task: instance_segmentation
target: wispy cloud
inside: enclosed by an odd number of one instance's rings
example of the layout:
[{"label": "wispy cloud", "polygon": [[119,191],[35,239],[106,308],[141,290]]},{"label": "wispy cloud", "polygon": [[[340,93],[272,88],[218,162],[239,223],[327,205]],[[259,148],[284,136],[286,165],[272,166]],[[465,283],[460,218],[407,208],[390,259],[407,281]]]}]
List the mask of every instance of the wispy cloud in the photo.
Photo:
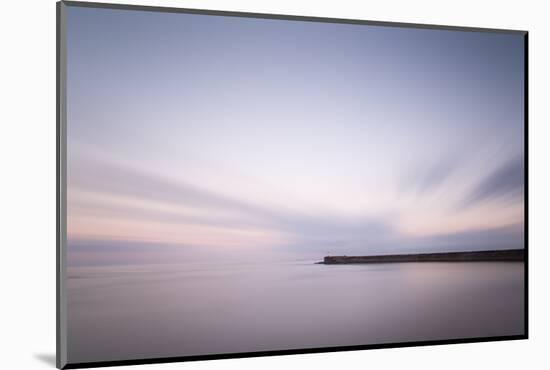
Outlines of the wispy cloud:
[{"label": "wispy cloud", "polygon": [[415,166],[407,171],[407,175],[401,180],[401,191],[408,192],[415,191],[419,196],[429,192],[436,191],[445,184],[445,183],[459,167],[460,161],[456,156],[437,157],[433,162]]},{"label": "wispy cloud", "polygon": [[[180,228],[186,225],[196,225],[229,230],[264,230],[284,235],[292,239],[291,243],[325,242],[333,240],[351,239],[363,242],[374,238],[381,239],[394,232],[389,222],[382,218],[363,217],[355,218],[345,218],[332,215],[317,215],[282,207],[272,207],[202,189],[179,180],[174,180],[124,165],[97,161],[88,159],[85,166],[75,167],[70,174],[70,184],[76,196],[72,200],[70,205],[74,219],[80,216],[96,219],[104,218],[112,220],[135,221],[136,225],[154,222],[161,223],[166,227]],[[99,176],[88,168],[102,169]],[[90,200],[90,194],[100,194],[94,199]],[[96,229],[89,232],[101,234],[101,230]],[[182,211],[191,208],[190,212]],[[84,193],[78,197],[79,191]]]},{"label": "wispy cloud", "polygon": [[510,160],[492,172],[466,196],[462,204],[463,207],[470,207],[482,203],[494,201],[523,201],[524,191],[524,160],[523,156],[519,156]]},{"label": "wispy cloud", "polygon": [[[249,199],[240,199],[217,192],[201,189],[194,185],[160,176],[155,173],[137,169],[130,166],[87,159],[84,166],[71,170],[70,181],[73,196],[69,204],[71,217],[75,219],[83,217],[87,220],[103,220],[98,225],[115,225],[119,222],[129,223],[130,227],[124,230],[116,229],[118,236],[110,238],[93,224],[89,234],[70,234],[72,259],[86,264],[86,259],[100,263],[136,263],[147,260],[170,264],[171,258],[200,258],[213,251],[212,247],[230,246],[233,240],[238,244],[255,246],[267,251],[267,246],[276,247],[283,252],[296,252],[312,255],[319,255],[327,252],[348,254],[353,253],[399,253],[417,251],[495,249],[523,247],[523,224],[417,237],[402,235],[395,227],[395,220],[384,218],[345,218],[327,214],[311,214],[282,207],[267,206],[255,203]],[[170,240],[153,240],[136,236],[147,236],[147,229],[152,224],[162,224],[162,232],[173,233]],[[176,237],[177,231],[191,228],[198,225],[203,231],[205,237]],[[102,169],[100,177],[86,168]],[[502,178],[500,170],[488,179]],[[284,238],[272,240],[272,235],[284,235]],[[235,239],[230,238],[224,234],[235,234]],[[178,245],[187,252],[178,252]]]}]

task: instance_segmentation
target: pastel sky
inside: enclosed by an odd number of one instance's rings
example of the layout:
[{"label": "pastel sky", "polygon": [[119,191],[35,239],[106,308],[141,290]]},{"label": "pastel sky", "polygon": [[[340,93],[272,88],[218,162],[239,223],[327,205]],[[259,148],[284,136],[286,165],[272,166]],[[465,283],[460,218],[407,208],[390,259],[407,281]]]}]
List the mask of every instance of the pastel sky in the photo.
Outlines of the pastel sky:
[{"label": "pastel sky", "polygon": [[71,263],[155,263],[220,256],[237,259],[251,255],[320,258],[327,254],[361,254],[523,248],[524,202],[523,35],[517,34],[452,31],[85,8],[68,6],[68,238]]}]

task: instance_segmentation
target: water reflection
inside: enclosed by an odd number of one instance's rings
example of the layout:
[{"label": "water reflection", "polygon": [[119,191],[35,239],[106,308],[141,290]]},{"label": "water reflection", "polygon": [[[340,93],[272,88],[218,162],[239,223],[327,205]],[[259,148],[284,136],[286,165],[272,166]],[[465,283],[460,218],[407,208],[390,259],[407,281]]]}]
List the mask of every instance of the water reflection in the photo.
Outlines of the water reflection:
[{"label": "water reflection", "polygon": [[304,348],[522,334],[524,309],[523,263],[418,263],[332,266],[318,265],[303,261],[271,264],[215,264],[193,263],[182,265],[71,268],[68,273],[69,362],[80,362]]}]

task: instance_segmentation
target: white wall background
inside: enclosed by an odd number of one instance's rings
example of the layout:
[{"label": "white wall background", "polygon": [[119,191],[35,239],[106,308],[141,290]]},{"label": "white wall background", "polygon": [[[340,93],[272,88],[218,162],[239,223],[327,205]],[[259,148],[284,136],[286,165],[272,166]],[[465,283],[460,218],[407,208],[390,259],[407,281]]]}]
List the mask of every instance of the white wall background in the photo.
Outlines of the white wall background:
[{"label": "white wall background", "polygon": [[[2,2],[0,77],[2,96],[0,108],[0,259],[1,288],[0,367],[8,369],[40,369],[53,368],[55,346],[55,0],[13,0]],[[526,29],[530,31],[530,186],[530,339],[526,341],[501,342],[304,355],[138,366],[131,369],[168,369],[211,370],[302,368],[339,369],[392,368],[433,369],[497,368],[501,369],[546,368],[550,362],[546,353],[550,347],[550,307],[548,295],[550,249],[546,213],[550,197],[549,153],[550,141],[549,99],[548,90],[550,70],[550,25],[543,1],[467,0],[454,1],[406,0],[364,1],[272,0],[259,2],[250,0],[126,1],[136,4],[331,17],[496,28]]]}]

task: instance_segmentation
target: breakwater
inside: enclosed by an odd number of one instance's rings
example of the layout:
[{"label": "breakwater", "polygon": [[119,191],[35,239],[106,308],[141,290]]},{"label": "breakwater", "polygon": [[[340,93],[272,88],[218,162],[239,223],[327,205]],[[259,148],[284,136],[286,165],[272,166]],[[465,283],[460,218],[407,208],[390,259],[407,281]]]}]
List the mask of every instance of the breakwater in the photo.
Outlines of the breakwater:
[{"label": "breakwater", "polygon": [[512,250],[501,250],[479,251],[433,253],[381,255],[363,256],[326,256],[320,264],[352,264],[375,263],[389,263],[412,262],[465,262],[486,261],[524,261],[524,249],[514,249]]}]

